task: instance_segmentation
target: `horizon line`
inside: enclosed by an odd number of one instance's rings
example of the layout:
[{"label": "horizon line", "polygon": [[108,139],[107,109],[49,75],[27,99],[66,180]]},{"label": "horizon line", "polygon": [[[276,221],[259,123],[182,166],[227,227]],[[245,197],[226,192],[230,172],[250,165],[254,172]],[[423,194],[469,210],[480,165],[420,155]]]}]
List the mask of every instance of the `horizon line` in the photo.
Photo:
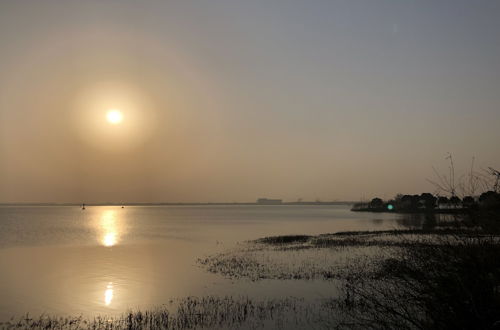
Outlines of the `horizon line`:
[{"label": "horizon line", "polygon": [[93,202],[87,203],[65,202],[0,202],[0,205],[24,205],[45,206],[43,205],[52,206],[81,206],[83,203],[87,206],[119,206],[164,205],[316,205],[324,205],[328,204],[332,205],[339,204],[347,204],[356,203],[356,201],[293,201],[289,202],[284,202],[273,204],[269,204],[254,202],[128,202],[124,203],[110,202]]}]

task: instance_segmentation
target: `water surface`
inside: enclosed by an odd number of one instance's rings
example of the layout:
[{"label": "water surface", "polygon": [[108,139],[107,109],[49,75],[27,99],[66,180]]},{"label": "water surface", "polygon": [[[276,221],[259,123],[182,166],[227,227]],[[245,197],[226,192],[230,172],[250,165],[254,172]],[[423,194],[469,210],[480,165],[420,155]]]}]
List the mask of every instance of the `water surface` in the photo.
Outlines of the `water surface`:
[{"label": "water surface", "polygon": [[128,206],[124,208],[117,206],[91,206],[84,210],[74,206],[50,206],[30,207],[0,206],[0,320],[27,313],[34,315],[43,313],[91,316],[97,314],[115,315],[133,309],[159,306],[177,298],[207,295],[246,295],[259,298],[293,296],[311,298],[320,298],[331,293],[332,287],[321,281],[234,281],[206,272],[197,262],[198,258],[234,247],[239,242],[275,235],[298,234],[316,234],[358,230],[382,230],[414,225],[401,215],[391,214],[355,213],[349,211],[349,206],[279,206],[236,205],[232,206]]}]

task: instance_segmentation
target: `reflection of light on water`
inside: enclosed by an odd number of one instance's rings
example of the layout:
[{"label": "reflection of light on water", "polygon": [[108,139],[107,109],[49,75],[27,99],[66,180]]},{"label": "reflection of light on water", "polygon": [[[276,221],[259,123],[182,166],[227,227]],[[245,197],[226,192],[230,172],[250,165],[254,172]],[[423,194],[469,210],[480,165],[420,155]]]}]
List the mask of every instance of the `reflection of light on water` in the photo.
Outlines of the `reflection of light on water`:
[{"label": "reflection of light on water", "polygon": [[[120,243],[126,230],[125,220],[124,220],[123,215],[124,211],[115,207],[106,207],[99,210],[98,217],[94,218],[93,226],[96,232],[97,238],[100,244],[105,247],[113,247]],[[106,306],[116,305],[115,287],[114,282],[108,280],[113,279],[113,273],[105,272],[104,277],[105,282],[99,282],[98,296],[100,296],[98,300]],[[114,249],[110,249],[104,254],[109,257],[114,256]],[[104,283],[105,287],[104,292],[104,297],[101,296]]]},{"label": "reflection of light on water", "polygon": [[109,282],[106,288],[104,295],[104,301],[107,306],[111,304],[113,297],[113,283],[111,282]]},{"label": "reflection of light on water", "polygon": [[102,242],[104,246],[112,246],[116,244],[117,240],[116,233],[108,233],[106,234],[105,234],[103,239]]},{"label": "reflection of light on water", "polygon": [[100,240],[102,245],[109,247],[113,246],[117,244],[119,239],[119,235],[121,231],[121,225],[117,218],[117,210],[105,210],[102,214],[99,223],[101,234]]}]

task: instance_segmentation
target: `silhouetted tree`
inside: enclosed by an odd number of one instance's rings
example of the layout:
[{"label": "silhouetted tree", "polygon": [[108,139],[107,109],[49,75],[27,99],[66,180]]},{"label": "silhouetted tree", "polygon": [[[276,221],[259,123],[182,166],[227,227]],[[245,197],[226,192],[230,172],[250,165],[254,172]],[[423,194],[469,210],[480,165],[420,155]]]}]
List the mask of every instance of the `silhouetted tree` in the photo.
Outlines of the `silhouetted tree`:
[{"label": "silhouetted tree", "polygon": [[481,208],[492,209],[496,209],[500,208],[500,194],[495,192],[496,191],[489,191],[480,195],[479,200],[479,201]]},{"label": "silhouetted tree", "polygon": [[399,208],[402,210],[406,210],[406,211],[419,209],[418,208],[418,204],[420,200],[420,196],[418,195],[403,195],[400,200],[399,204]]},{"label": "silhouetted tree", "polygon": [[402,198],[404,195],[399,193],[394,197],[394,199],[396,202],[400,202]]},{"label": "silhouetted tree", "polygon": [[412,196],[410,195],[403,195],[400,200],[400,205],[399,205],[402,210],[407,210],[412,208]]},{"label": "silhouetted tree", "polygon": [[452,155],[448,152],[446,159],[449,160],[449,174],[440,174],[436,168],[432,167],[437,179],[438,180],[431,180],[427,179],[427,181],[434,185],[436,187],[437,193],[445,192],[453,196],[456,195],[455,169]]},{"label": "silhouetted tree", "polygon": [[465,196],[462,201],[463,206],[469,208],[473,207],[475,205],[475,201],[473,197],[471,196]]},{"label": "silhouetted tree", "polygon": [[459,206],[457,205],[461,204],[461,199],[457,196],[451,196],[449,200],[450,204],[451,204],[455,206]]},{"label": "silhouetted tree", "polygon": [[449,205],[449,200],[448,198],[444,196],[440,196],[437,201],[438,205],[443,204],[447,205],[448,203]]},{"label": "silhouetted tree", "polygon": [[482,173],[478,172],[474,169],[475,163],[475,159],[473,156],[469,171],[456,178],[454,160],[451,154],[449,152],[446,158],[449,162],[448,173],[444,172],[440,172],[433,166],[432,168],[436,177],[432,180],[427,179],[436,189],[435,193],[439,194],[444,192],[446,194],[450,196],[474,196],[481,192],[492,190],[493,191],[500,192],[500,172],[490,167],[487,170],[483,169]]},{"label": "silhouetted tree", "polygon": [[437,198],[430,193],[422,193],[420,196],[420,200],[424,202],[424,205],[426,209],[434,209],[436,205]]},{"label": "silhouetted tree", "polygon": [[383,204],[383,200],[377,197],[371,200],[370,205],[371,208],[382,208],[384,203]]}]

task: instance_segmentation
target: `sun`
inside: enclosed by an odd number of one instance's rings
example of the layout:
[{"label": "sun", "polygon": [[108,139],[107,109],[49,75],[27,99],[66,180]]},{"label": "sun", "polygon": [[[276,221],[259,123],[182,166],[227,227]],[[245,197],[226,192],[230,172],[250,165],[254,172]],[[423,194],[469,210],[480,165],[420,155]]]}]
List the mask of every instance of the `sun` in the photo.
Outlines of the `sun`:
[{"label": "sun", "polygon": [[120,110],[114,109],[112,109],[107,112],[106,117],[109,123],[116,125],[117,124],[121,123],[123,119],[123,116]]}]

